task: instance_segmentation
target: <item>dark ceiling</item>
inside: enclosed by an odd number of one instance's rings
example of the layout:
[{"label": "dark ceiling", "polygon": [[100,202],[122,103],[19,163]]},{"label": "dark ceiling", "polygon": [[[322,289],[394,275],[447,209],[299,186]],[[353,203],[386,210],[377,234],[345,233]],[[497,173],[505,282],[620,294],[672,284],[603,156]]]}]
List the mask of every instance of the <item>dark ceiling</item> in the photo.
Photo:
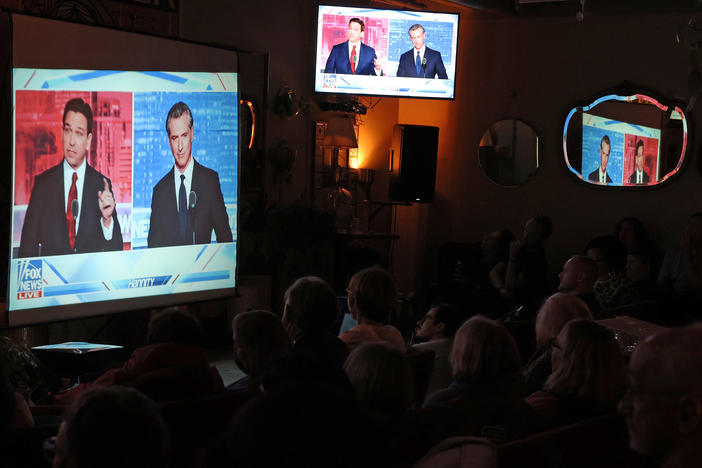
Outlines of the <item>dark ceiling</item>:
[{"label": "dark ceiling", "polygon": [[[465,7],[472,8],[500,16],[535,17],[546,17],[573,16],[579,11],[583,5],[585,15],[592,15],[596,16],[626,14],[676,13],[685,12],[689,13],[702,11],[702,0],[547,0],[446,0],[450,3]],[[412,0],[406,0],[408,4],[418,3]]]}]

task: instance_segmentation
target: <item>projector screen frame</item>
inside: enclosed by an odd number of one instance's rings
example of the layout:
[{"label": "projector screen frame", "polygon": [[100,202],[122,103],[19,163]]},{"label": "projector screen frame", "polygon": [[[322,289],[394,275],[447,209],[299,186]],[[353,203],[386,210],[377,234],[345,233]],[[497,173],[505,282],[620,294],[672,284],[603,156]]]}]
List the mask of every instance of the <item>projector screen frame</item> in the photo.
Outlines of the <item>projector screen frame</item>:
[{"label": "projector screen frame", "polygon": [[[13,121],[13,87],[12,83],[13,69],[24,67],[51,69],[67,69],[116,70],[114,66],[86,66],[85,58],[56,67],[39,64],[30,65],[25,61],[15,62],[15,26],[18,18],[36,22],[49,22],[58,28],[65,27],[80,31],[86,28],[96,31],[129,36],[133,41],[156,42],[151,48],[172,45],[172,52],[176,49],[207,51],[213,54],[199,53],[188,56],[188,66],[166,65],[167,58],[160,56],[161,63],[148,62],[126,66],[122,70],[146,71],[171,71],[228,72],[240,74],[237,50],[219,45],[212,45],[195,41],[152,34],[127,31],[116,28],[67,21],[3,9],[0,13],[0,29],[7,32],[9,40],[0,55],[0,64],[3,64],[6,77],[3,93],[7,108],[0,106],[3,115],[0,121],[8,120],[5,135],[9,144],[6,170],[9,190],[14,190],[13,169],[14,155],[10,154],[14,146]],[[101,316],[145,308],[165,306],[188,302],[194,302],[233,297],[237,296],[238,276],[238,260],[233,267],[234,286],[203,291],[196,291],[114,300],[104,300],[79,304],[59,305],[48,308],[25,309],[8,312],[7,296],[0,315],[0,327],[12,327],[60,321],[91,316]],[[234,124],[237,130],[236,157],[236,208],[234,240],[235,259],[238,259],[239,247],[238,229],[240,213],[238,208],[241,189],[241,153],[242,143],[239,137],[240,119],[238,111],[241,91],[237,85],[237,120]],[[9,237],[13,234],[9,231],[5,239],[7,248],[3,255],[7,254],[5,294],[10,293],[8,284],[12,257]],[[9,194],[9,217],[13,216],[13,194]],[[22,314],[21,320],[13,319],[14,314]],[[50,47],[59,47],[60,41]],[[45,317],[49,309],[51,318]]]}]

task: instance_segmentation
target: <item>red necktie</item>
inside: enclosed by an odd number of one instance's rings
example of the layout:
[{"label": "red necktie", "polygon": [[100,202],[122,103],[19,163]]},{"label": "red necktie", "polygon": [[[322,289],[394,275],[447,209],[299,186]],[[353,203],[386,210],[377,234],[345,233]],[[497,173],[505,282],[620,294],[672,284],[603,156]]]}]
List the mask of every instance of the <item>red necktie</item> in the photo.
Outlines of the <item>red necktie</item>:
[{"label": "red necktie", "polygon": [[352,73],[352,74],[356,74],[355,73],[356,64],[355,66],[356,55],[356,47],[357,46],[353,45],[351,55],[350,62]]},{"label": "red necktie", "polygon": [[68,228],[68,234],[71,250],[73,252],[75,245],[75,220],[74,215],[72,211],[72,202],[77,199],[77,191],[76,186],[77,174],[74,172],[72,176],[72,183],[69,192],[67,204],[66,216]]}]

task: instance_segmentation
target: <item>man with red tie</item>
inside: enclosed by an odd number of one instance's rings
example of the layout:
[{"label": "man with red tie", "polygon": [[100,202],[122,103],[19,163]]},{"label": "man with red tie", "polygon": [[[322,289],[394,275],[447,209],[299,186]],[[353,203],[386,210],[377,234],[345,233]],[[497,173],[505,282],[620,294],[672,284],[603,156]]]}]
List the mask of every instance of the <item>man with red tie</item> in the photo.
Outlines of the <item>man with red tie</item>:
[{"label": "man with red tie", "polygon": [[327,60],[324,73],[350,74],[365,75],[382,75],[382,65],[377,58],[375,51],[372,47],[362,43],[362,39],[365,28],[364,22],[358,18],[352,18],[348,24],[347,36],[348,40],[333,47]]},{"label": "man with red tie", "polygon": [[36,176],[23,224],[18,257],[44,256],[118,250],[123,250],[123,241],[121,231],[115,208],[115,201],[110,180],[89,165],[86,158],[93,136],[93,117],[91,107],[78,97],[67,101],[63,114],[62,138],[64,158],[59,164]]}]

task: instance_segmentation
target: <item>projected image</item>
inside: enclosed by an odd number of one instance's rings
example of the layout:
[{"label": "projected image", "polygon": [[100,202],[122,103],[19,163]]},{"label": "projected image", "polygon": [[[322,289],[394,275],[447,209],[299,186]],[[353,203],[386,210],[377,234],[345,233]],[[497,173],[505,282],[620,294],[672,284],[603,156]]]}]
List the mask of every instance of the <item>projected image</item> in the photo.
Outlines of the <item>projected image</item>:
[{"label": "projected image", "polygon": [[452,14],[342,7],[320,6],[318,17],[316,73],[316,91],[322,92],[444,98],[454,98],[455,64],[458,28],[458,15]]},{"label": "projected image", "polygon": [[591,182],[603,185],[646,185],[657,180],[657,173],[659,161],[660,130],[627,123],[601,117],[582,112],[582,176]]},{"label": "projected image", "polygon": [[235,276],[238,145],[238,103],[236,74],[17,69],[13,71],[14,101],[14,188],[11,257],[8,306],[12,310],[234,287]]},{"label": "projected image", "polygon": [[[123,242],[129,243],[129,217],[132,181],[131,163],[132,141],[132,97],[130,93],[112,92],[86,92],[21,90],[16,93],[16,116],[14,210],[14,240],[19,247],[15,257],[27,257],[92,252],[123,249]],[[77,173],[76,182],[63,179],[68,171]],[[71,229],[62,229],[67,222]]]},{"label": "projected image", "polygon": [[[656,138],[633,134],[627,134],[625,140],[624,165],[624,171],[623,180],[625,185],[647,185],[658,180],[659,156],[660,139]],[[647,129],[649,134],[656,134],[655,129]]]},{"label": "projected image", "polygon": [[[135,173],[134,218],[135,233],[132,248],[156,247],[217,242],[231,242],[236,216],[236,160],[230,156],[237,146],[237,104],[227,93],[134,93],[135,125],[134,169]],[[177,207],[181,204],[180,168],[192,176],[184,178],[182,195],[192,216],[182,224]]]}]

